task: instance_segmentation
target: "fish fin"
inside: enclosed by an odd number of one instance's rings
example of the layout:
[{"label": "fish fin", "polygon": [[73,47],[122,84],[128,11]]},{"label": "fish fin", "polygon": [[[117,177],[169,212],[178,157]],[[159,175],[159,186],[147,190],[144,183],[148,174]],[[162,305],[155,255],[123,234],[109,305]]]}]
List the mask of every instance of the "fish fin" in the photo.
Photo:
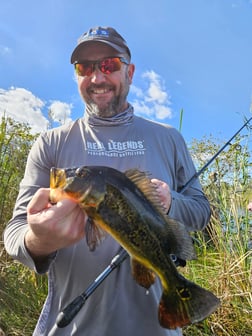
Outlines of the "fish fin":
[{"label": "fish fin", "polygon": [[154,183],[151,182],[150,175],[149,173],[140,171],[137,169],[130,169],[124,172],[127,178],[128,178],[142,191],[145,196],[152,204],[158,211],[164,214],[166,212],[164,207],[161,204],[159,195],[157,191],[157,188]]},{"label": "fish fin", "polygon": [[142,191],[146,198],[163,217],[167,224],[164,228],[162,237],[163,245],[165,249],[168,253],[173,254],[180,258],[180,259],[187,260],[195,259],[196,257],[191,237],[188,231],[184,225],[178,221],[167,216],[164,209],[160,203],[160,198],[156,187],[154,183],[152,183],[149,177],[151,175],[146,172],[139,171],[138,169],[128,169],[124,174]]},{"label": "fish fin", "polygon": [[189,260],[196,259],[196,255],[193,244],[193,240],[185,226],[182,223],[167,216],[164,216],[166,223],[167,223],[164,228],[163,231],[162,245],[165,250],[169,251],[170,254],[173,254],[181,259],[185,260]]},{"label": "fish fin", "polygon": [[171,329],[175,329],[178,327],[183,327],[187,325],[201,321],[206,318],[216,310],[220,304],[220,300],[211,292],[189,281],[182,277],[183,279],[183,283],[181,287],[177,286],[174,291],[169,289],[164,291],[161,298],[159,305],[159,309],[158,314],[160,325],[165,328]]},{"label": "fish fin", "polygon": [[107,234],[100,226],[96,224],[94,220],[89,217],[86,223],[85,230],[86,241],[88,246],[89,246],[90,251],[94,251],[98,245],[102,242],[107,235]]},{"label": "fish fin", "polygon": [[150,287],[155,281],[156,276],[154,272],[135,259],[133,257],[131,260],[132,275],[136,282],[141,286],[147,289],[151,288]]}]

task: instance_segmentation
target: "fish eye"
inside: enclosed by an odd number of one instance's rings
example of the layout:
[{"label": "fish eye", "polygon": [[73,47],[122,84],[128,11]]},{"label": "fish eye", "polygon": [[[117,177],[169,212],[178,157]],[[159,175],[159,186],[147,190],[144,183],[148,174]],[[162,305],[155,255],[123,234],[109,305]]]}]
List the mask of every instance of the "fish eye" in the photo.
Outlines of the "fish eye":
[{"label": "fish eye", "polygon": [[77,177],[83,177],[87,176],[87,169],[86,171],[85,167],[80,167],[82,168],[77,168],[75,173]]}]

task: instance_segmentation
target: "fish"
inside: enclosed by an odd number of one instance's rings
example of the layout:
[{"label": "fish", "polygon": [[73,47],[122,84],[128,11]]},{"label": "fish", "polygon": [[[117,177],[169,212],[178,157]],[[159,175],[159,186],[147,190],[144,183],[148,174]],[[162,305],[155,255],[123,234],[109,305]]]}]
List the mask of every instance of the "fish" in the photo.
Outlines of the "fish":
[{"label": "fish", "polygon": [[88,245],[93,249],[95,244],[101,243],[103,234],[109,234],[128,252],[131,262],[132,276],[139,285],[147,289],[154,284],[156,277],[160,279],[163,290],[158,307],[157,321],[163,328],[172,329],[180,328],[204,320],[218,308],[220,301],[212,292],[181,276],[170,255],[174,255],[184,260],[191,260],[196,258],[191,235],[183,224],[167,215],[161,205],[156,187],[151,181],[149,174],[136,169],[130,169],[124,172],[105,166],[82,166],[84,167],[63,169],[52,167],[50,173],[50,201],[56,203],[65,198],[69,198],[75,201],[85,211],[89,218],[86,237]]}]

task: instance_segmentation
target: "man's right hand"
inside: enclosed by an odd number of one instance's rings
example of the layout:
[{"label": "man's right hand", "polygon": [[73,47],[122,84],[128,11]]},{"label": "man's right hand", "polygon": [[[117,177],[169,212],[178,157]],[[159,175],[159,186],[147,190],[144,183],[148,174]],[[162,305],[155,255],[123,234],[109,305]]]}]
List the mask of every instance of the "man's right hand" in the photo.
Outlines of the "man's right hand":
[{"label": "man's right hand", "polygon": [[33,259],[41,259],[60,249],[71,245],[77,242],[83,238],[85,233],[85,225],[88,217],[78,204],[69,199],[65,199],[53,205],[49,202],[50,188],[40,188],[34,195],[27,207],[27,217],[29,229],[25,237],[25,245],[30,254]]}]

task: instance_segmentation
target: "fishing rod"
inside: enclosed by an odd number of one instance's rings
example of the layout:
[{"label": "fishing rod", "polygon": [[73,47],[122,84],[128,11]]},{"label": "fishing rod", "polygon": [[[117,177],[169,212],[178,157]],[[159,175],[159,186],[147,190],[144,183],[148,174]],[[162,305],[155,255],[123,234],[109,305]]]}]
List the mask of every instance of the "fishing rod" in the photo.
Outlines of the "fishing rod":
[{"label": "fishing rod", "polygon": [[[73,319],[84,305],[86,301],[102,282],[107,278],[109,274],[119,266],[129,256],[126,250],[121,247],[117,255],[112,259],[110,263],[100,274],[87,288],[83,293],[78,296],[59,313],[56,320],[56,324],[53,329],[58,328],[63,328],[70,324]],[[242,130],[242,129],[248,125],[252,118],[251,116],[244,124],[225,144],[199,171],[194,174],[182,188],[179,193],[183,193],[203,172],[216,158],[231,142]],[[172,260],[176,266],[185,266],[186,261],[176,257],[175,255],[171,255]]]},{"label": "fishing rod", "polygon": [[109,265],[100,274],[88,287],[84,292],[73,300],[69,305],[64,308],[62,312],[60,312],[56,320],[57,327],[62,328],[66,327],[70,323],[80,310],[90,296],[112,271],[116,268],[129,256],[126,250],[121,247],[117,255],[113,257]]},{"label": "fishing rod", "polygon": [[252,118],[251,116],[251,118],[247,120],[244,124],[220,149],[202,168],[192,176],[189,180],[183,187],[180,192],[181,193],[183,193],[191,183],[201,175],[203,171],[207,170],[206,169],[219,155],[228,145],[230,145],[232,140],[248,125]]}]

